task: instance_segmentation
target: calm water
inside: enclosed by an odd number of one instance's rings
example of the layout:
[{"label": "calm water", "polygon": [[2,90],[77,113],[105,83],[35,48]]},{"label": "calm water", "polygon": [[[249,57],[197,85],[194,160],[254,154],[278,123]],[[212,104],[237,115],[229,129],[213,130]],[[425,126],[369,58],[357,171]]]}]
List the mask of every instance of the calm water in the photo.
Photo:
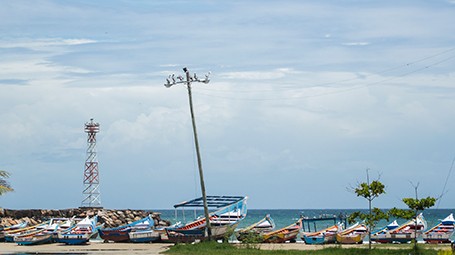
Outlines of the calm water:
[{"label": "calm water", "polygon": [[[348,215],[357,210],[349,209],[288,209],[284,210],[280,209],[249,209],[247,215],[247,216],[239,225],[240,228],[253,224],[263,218],[266,214],[270,214],[275,223],[277,228],[284,227],[293,223],[302,215],[309,217],[317,217],[324,214],[329,215],[335,215],[337,216],[341,214]],[[451,213],[455,213],[455,209],[426,209],[423,214],[427,222],[429,227],[437,224],[439,220],[444,218]],[[173,224],[177,221],[189,221],[194,219],[195,214],[193,210],[185,210],[185,220],[183,220],[182,214],[182,210],[177,210],[178,218],[176,219],[174,210],[155,210],[162,213],[161,218],[163,219],[170,220]],[[333,225],[333,221],[328,221],[326,222],[317,222],[317,228],[327,227],[325,226]],[[390,222],[382,221],[376,226],[379,228],[386,225],[395,219],[392,217],[389,221]],[[196,216],[203,215],[203,211],[196,211]],[[397,219],[399,224],[406,222],[402,219]],[[367,212],[367,210],[363,210],[362,211]]]}]

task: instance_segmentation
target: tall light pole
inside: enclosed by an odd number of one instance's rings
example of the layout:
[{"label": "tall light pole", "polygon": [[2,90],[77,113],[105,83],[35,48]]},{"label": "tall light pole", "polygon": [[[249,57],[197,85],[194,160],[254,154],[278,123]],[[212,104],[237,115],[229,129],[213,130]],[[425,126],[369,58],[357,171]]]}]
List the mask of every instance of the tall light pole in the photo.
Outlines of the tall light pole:
[{"label": "tall light pole", "polygon": [[206,218],[206,225],[208,240],[211,240],[212,233],[211,232],[211,227],[206,194],[205,187],[202,165],[201,157],[199,148],[199,144],[197,135],[197,131],[193,107],[191,87],[191,82],[201,82],[206,84],[210,82],[209,78],[210,72],[207,74],[203,80],[199,79],[195,73],[193,77],[190,74],[190,73],[186,67],[184,67],[183,70],[186,76],[186,80],[181,76],[175,77],[174,73],[166,79],[167,83],[163,84],[168,88],[174,85],[179,84],[184,84],[187,86],[189,101],[190,111],[192,123],[195,145],[196,150],[199,173],[201,189],[203,201],[205,220]]}]

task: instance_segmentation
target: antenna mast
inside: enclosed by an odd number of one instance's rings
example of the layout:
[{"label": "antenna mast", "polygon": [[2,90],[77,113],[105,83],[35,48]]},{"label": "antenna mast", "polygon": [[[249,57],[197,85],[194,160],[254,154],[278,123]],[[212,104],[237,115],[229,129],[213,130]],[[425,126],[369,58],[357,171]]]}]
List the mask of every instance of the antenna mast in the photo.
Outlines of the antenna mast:
[{"label": "antenna mast", "polygon": [[89,122],[85,123],[85,131],[88,135],[87,140],[88,149],[87,147],[87,158],[85,163],[84,178],[83,182],[84,186],[83,194],[84,198],[82,202],[82,207],[87,207],[91,208],[96,207],[101,207],[100,195],[99,186],[99,175],[97,155],[96,148],[96,135],[99,131],[99,123],[94,122],[92,117]]}]

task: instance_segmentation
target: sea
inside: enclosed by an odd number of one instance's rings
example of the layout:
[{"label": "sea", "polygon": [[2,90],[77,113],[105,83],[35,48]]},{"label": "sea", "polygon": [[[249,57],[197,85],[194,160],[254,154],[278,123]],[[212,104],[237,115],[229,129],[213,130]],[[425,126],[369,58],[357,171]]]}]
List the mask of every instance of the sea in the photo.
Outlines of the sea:
[{"label": "sea", "polygon": [[[357,210],[368,214],[368,210],[358,209],[248,209],[246,218],[239,223],[238,228],[243,228],[257,222],[269,214],[275,223],[277,229],[290,225],[297,221],[302,216],[309,218],[317,218],[322,216],[344,218]],[[203,210],[179,210],[150,210],[152,211],[161,213],[161,219],[168,220],[172,223],[181,222],[187,222],[195,219],[203,215]],[[427,227],[431,227],[437,224],[451,213],[455,213],[455,209],[427,209],[423,211],[423,215],[427,223]],[[319,221],[311,224],[312,231],[315,226],[319,230],[334,224],[333,220],[328,220],[326,221]],[[400,225],[407,221],[403,219],[397,219],[392,217],[387,220],[382,220],[377,224],[375,229],[379,229],[385,226],[394,220],[396,220]]]}]

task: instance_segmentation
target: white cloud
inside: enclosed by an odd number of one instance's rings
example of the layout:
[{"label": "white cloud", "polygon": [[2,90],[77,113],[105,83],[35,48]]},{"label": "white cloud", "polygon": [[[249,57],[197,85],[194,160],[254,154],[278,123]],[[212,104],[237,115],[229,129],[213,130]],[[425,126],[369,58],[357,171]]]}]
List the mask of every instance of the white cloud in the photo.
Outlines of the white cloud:
[{"label": "white cloud", "polygon": [[14,48],[21,47],[30,49],[35,50],[42,50],[48,48],[59,46],[70,46],[88,44],[97,43],[96,40],[80,38],[82,39],[74,39],[52,38],[37,38],[35,39],[25,38],[23,39],[18,39],[7,41],[0,41],[0,48]]},{"label": "white cloud", "polygon": [[296,73],[296,71],[291,68],[280,68],[269,71],[251,71],[231,72],[223,73],[219,74],[220,77],[228,79],[235,79],[256,80],[264,80],[277,79],[285,77],[287,75]]},{"label": "white cloud", "polygon": [[[144,198],[118,199],[115,190],[120,183],[137,194],[161,192],[171,180],[180,187],[153,201],[151,207],[169,207],[169,201],[185,199],[182,195],[195,188],[188,181],[194,159],[187,93],[184,85],[166,89],[163,85],[168,74],[181,72],[182,63],[201,76],[207,71],[214,71],[210,84],[194,86],[193,95],[197,125],[211,193],[221,193],[234,187],[219,184],[220,176],[225,183],[237,183],[238,193],[254,194],[250,200],[267,207],[286,206],[350,207],[355,204],[349,196],[333,203],[300,204],[272,201],[263,195],[269,185],[296,184],[303,178],[314,179],[301,191],[317,189],[322,179],[332,190],[315,198],[321,201],[334,192],[339,192],[366,167],[383,169],[391,187],[400,185],[411,174],[433,184],[438,184],[439,177],[428,177],[428,171],[442,168],[452,149],[455,104],[453,92],[454,75],[451,61],[424,69],[433,59],[410,65],[405,64],[452,48],[452,35],[446,33],[454,22],[454,14],[435,5],[406,4],[387,1],[372,5],[325,3],[228,2],[211,5],[188,4],[165,1],[154,4],[115,2],[85,4],[42,1],[37,12],[28,5],[11,1],[1,11],[11,13],[0,28],[4,35],[0,41],[0,78],[9,84],[0,86],[0,132],[2,169],[10,170],[20,178],[14,180],[17,190],[28,189],[36,183],[48,180],[48,175],[30,171],[35,168],[40,173],[59,173],[68,193],[78,195],[85,150],[83,124],[92,117],[101,123],[99,146],[105,201],[112,201],[106,207],[144,207]],[[4,207],[30,207],[25,191],[2,196]],[[79,202],[66,197],[43,202],[52,207],[71,206]],[[122,181],[129,175],[140,176],[134,186]],[[288,192],[288,201],[300,201],[300,193]],[[394,207],[396,202],[389,199],[384,205]],[[17,37],[17,31],[21,31],[23,39],[3,39]],[[446,52],[440,59],[451,57],[454,52]],[[380,71],[404,65],[387,73]],[[259,178],[261,185],[250,182]],[[242,173],[241,179],[231,172]],[[53,35],[49,39],[38,35]],[[11,86],[16,81],[23,86]]]},{"label": "white cloud", "polygon": [[371,44],[368,42],[350,42],[348,43],[343,43],[343,45],[350,46],[366,46]]}]

